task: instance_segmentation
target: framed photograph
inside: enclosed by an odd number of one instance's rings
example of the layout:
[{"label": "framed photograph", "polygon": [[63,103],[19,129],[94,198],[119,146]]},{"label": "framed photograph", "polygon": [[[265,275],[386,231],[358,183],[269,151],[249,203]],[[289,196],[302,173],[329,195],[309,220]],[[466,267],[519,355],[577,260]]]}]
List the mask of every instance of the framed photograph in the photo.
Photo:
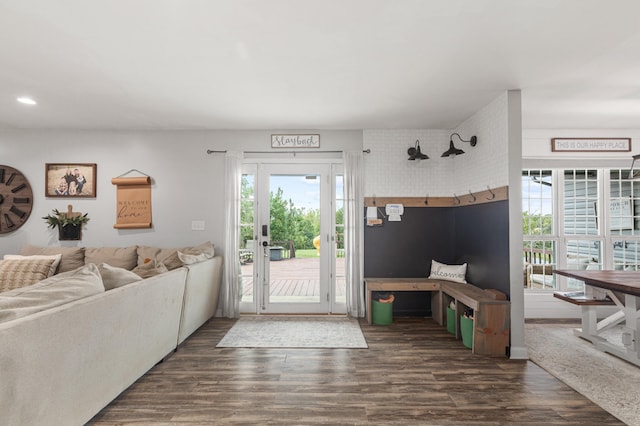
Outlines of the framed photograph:
[{"label": "framed photograph", "polygon": [[96,197],[97,191],[96,185],[97,181],[97,165],[94,163],[82,163],[78,164],[70,163],[47,163],[45,166],[45,179],[46,197],[68,197],[72,198],[79,197]]}]

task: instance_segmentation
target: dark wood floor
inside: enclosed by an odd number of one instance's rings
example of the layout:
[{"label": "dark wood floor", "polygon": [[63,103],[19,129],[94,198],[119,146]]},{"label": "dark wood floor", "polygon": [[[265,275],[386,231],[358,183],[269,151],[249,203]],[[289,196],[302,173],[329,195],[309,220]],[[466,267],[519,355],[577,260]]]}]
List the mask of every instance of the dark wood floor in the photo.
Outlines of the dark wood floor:
[{"label": "dark wood floor", "polygon": [[197,425],[220,424],[286,424],[290,425],[329,424],[511,425],[516,424],[541,425],[569,424],[578,425],[613,425],[621,422],[531,362],[476,356],[430,319],[395,319],[392,326],[376,326],[360,323],[370,349],[259,349],[215,348],[216,344],[233,324],[233,320],[216,318],[199,330],[168,360],[156,366],[89,422],[94,425],[148,424]]}]

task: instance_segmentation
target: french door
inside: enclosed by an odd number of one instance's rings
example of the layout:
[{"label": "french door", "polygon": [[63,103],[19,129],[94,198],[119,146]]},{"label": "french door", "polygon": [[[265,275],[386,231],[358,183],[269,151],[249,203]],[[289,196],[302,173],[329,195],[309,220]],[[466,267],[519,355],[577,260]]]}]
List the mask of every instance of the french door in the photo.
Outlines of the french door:
[{"label": "french door", "polygon": [[328,163],[249,163],[244,165],[242,188],[240,257],[242,281],[240,312],[264,313],[346,313],[342,209],[342,182],[341,165]]}]

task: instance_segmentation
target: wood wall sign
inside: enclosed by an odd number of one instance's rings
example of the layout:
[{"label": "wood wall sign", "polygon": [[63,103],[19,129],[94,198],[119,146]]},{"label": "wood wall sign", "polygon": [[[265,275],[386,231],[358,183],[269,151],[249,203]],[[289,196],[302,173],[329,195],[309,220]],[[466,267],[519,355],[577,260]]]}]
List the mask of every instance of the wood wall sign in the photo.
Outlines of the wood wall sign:
[{"label": "wood wall sign", "polygon": [[128,229],[151,228],[152,225],[151,204],[151,178],[148,176],[138,176],[134,177],[118,177],[112,179],[112,184],[117,185],[116,216],[116,223],[113,228],[120,229]]},{"label": "wood wall sign", "polygon": [[631,138],[551,138],[552,152],[631,152]]},{"label": "wood wall sign", "polygon": [[271,148],[320,148],[320,134],[271,134]]}]

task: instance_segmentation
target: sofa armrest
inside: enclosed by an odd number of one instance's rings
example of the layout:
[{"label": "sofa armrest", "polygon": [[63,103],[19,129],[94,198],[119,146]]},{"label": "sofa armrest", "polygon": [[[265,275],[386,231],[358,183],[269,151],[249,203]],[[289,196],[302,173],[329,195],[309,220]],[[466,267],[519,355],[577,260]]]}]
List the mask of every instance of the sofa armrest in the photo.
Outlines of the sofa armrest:
[{"label": "sofa armrest", "polygon": [[222,279],[223,256],[216,256],[205,261],[185,266],[187,273],[184,298],[178,338],[178,344],[182,343],[184,340],[207,321],[214,316],[218,302]]}]

